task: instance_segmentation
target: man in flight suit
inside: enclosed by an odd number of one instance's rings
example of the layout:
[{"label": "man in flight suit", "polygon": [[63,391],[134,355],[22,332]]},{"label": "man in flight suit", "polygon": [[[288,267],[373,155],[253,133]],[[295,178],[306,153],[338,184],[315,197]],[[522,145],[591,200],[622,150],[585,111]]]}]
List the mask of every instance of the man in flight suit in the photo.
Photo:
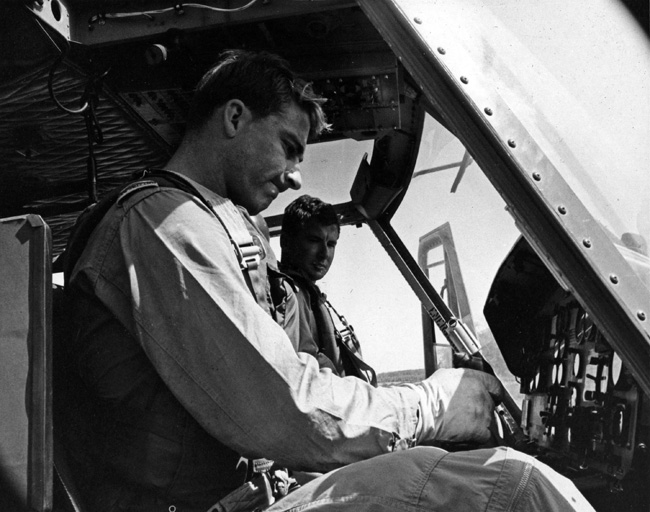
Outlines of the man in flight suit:
[{"label": "man in flight suit", "polygon": [[[356,378],[339,378],[310,355],[296,352],[282,328],[275,323],[264,270],[272,252],[249,221],[285,190],[300,187],[299,167],[310,135],[315,136],[326,126],[320,104],[308,85],[296,78],[283,60],[270,54],[231,50],[199,82],[183,140],[166,167],[191,184],[197,193],[147,181],[125,188],[92,233],[66,284],[76,314],[77,334],[71,342],[69,365],[78,375],[89,398],[74,436],[76,477],[90,511],[204,512],[244,482],[241,458],[267,457],[288,468],[326,473],[271,506],[270,511],[309,510],[572,510],[586,505],[571,483],[528,456],[504,448],[453,453],[418,445],[440,441],[486,442],[495,404],[503,391],[497,379],[471,370],[442,370],[419,384],[375,388]],[[246,274],[234,235],[243,227],[261,247],[259,269]]]},{"label": "man in flight suit", "polygon": [[[339,219],[333,206],[309,195],[302,195],[285,208],[280,236],[281,254],[280,270],[291,278],[297,302],[294,318],[285,318],[285,330],[292,341],[297,340],[296,350],[312,354],[325,366],[329,367],[340,376],[356,376],[376,385],[376,376],[374,370],[361,359],[360,347],[352,329],[333,308],[316,283],[327,274],[333,261],[340,232]],[[333,316],[337,318],[342,330],[335,328]]]}]

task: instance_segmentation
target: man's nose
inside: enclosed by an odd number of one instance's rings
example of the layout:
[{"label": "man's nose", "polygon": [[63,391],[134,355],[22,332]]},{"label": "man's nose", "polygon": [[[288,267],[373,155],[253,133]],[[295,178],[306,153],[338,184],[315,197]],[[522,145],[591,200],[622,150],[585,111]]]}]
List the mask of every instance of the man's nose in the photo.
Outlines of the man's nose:
[{"label": "man's nose", "polygon": [[285,180],[289,188],[296,190],[300,189],[302,185],[302,179],[299,167],[297,166],[285,172]]},{"label": "man's nose", "polygon": [[318,257],[322,259],[325,259],[329,257],[329,253],[328,248],[326,243],[324,243],[319,245],[318,250]]}]

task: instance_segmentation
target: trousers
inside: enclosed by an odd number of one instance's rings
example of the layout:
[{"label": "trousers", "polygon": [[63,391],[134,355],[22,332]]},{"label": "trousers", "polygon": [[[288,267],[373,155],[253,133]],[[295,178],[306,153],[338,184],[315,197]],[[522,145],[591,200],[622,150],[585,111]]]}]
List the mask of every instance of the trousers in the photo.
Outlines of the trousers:
[{"label": "trousers", "polygon": [[571,511],[588,512],[594,510],[569,479],[565,478],[543,463],[530,456],[506,447],[459,452],[448,452],[434,447],[418,447],[383,455],[347,466],[324,475],[304,485],[270,507],[266,512],[305,512],[309,511],[400,512],[445,511],[463,512],[530,511],[558,512]]}]

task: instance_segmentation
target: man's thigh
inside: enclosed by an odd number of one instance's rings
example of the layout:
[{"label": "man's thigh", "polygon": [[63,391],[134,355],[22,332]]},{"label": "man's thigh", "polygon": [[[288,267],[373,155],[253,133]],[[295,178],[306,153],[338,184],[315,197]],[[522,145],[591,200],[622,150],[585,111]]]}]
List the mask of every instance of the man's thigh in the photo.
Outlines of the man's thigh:
[{"label": "man's thigh", "polygon": [[532,458],[514,450],[503,448],[450,453],[432,447],[419,447],[414,449],[383,455],[348,466],[324,475],[300,488],[271,507],[267,512],[348,511],[362,512],[371,511],[417,512],[428,511],[490,511],[521,510],[586,511],[593,510],[575,488],[571,482]]}]

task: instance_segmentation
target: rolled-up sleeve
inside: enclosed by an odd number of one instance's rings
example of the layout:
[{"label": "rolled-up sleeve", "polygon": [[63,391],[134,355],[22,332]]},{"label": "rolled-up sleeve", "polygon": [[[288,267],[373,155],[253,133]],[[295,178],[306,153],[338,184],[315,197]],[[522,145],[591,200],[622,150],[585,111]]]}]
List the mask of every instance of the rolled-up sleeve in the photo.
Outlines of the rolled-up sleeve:
[{"label": "rolled-up sleeve", "polygon": [[[121,288],[121,293],[129,297],[130,311],[113,310],[125,325],[131,325],[141,345],[163,380],[184,406],[209,433],[232,448],[249,457],[267,457],[293,468],[323,471],[389,451],[397,438],[407,438],[413,435],[417,418],[418,394],[408,387],[374,388],[356,378],[338,378],[307,354],[296,354],[286,334],[255,301],[247,286],[227,234],[213,214],[197,199],[176,190],[161,189],[130,206],[124,214],[112,242],[118,248],[125,275],[121,284],[101,265],[94,276],[95,292],[102,301],[102,293],[110,294]],[[112,302],[108,296],[105,302],[110,307]]]}]

